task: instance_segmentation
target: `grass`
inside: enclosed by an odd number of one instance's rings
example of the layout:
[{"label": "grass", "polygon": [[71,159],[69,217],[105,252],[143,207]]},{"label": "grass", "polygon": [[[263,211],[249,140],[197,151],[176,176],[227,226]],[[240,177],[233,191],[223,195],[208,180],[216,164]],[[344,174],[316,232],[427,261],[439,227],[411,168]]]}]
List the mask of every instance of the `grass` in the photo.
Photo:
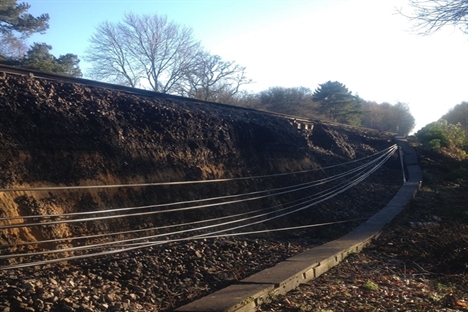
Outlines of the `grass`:
[{"label": "grass", "polygon": [[368,281],[362,285],[363,289],[370,291],[377,291],[378,289],[378,285],[371,281]]}]

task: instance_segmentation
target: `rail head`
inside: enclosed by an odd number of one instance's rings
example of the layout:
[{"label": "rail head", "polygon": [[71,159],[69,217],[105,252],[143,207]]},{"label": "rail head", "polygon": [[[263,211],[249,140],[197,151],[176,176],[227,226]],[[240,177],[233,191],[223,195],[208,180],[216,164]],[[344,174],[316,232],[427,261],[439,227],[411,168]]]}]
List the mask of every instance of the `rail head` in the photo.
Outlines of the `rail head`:
[{"label": "rail head", "polygon": [[[42,79],[80,84],[89,87],[102,88],[126,93],[134,95],[170,100],[177,101],[183,101],[198,104],[205,104],[227,108],[246,111],[270,116],[285,119],[293,123],[296,123],[312,125],[316,123],[333,126],[338,126],[353,129],[376,131],[379,130],[338,123],[330,121],[299,116],[273,112],[228,104],[197,99],[143,89],[135,88],[127,86],[98,81],[82,78],[78,78],[52,73],[48,73],[32,69],[0,64],[0,73],[28,77],[36,79]],[[395,133],[388,133],[391,137]]]}]

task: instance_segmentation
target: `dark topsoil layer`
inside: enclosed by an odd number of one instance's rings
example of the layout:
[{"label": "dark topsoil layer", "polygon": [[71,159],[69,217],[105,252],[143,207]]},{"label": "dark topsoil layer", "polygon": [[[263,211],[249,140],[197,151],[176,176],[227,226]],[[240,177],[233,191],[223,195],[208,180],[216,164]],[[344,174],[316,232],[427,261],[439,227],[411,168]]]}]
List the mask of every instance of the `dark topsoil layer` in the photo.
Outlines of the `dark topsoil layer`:
[{"label": "dark topsoil layer", "polygon": [[[84,183],[104,184],[199,180],[263,175],[320,168],[370,155],[393,144],[390,134],[370,130],[316,123],[312,130],[302,131],[285,119],[254,111],[231,108],[220,105],[145,97],[75,84],[15,76],[3,75],[0,80],[0,187],[75,185]],[[166,311],[220,288],[328,239],[336,238],[357,225],[357,221],[336,226],[274,234],[173,243],[114,255],[24,269],[0,271],[0,309],[15,311],[84,311],[127,310]],[[204,198],[279,187],[308,181],[312,176],[296,175],[272,179],[244,180],[218,184],[113,190],[35,193],[31,192],[3,193],[3,200],[0,204],[0,218],[20,215],[64,213],[101,210],[107,207],[126,207]],[[247,228],[254,230],[351,219],[369,216],[386,204],[401,184],[400,162],[395,155],[377,172],[356,187],[322,204],[283,219]],[[0,241],[3,245],[21,242],[87,235],[197,221],[286,203],[308,193],[304,192],[265,200],[259,203],[246,203],[215,209],[169,214],[163,218],[159,216],[134,217],[43,227],[30,232],[27,228],[2,230]],[[332,171],[318,171],[312,175],[314,179],[333,175]],[[44,246],[51,249],[78,246],[77,241],[57,246]],[[23,257],[3,264],[42,259]],[[2,249],[3,255],[20,250]]]}]

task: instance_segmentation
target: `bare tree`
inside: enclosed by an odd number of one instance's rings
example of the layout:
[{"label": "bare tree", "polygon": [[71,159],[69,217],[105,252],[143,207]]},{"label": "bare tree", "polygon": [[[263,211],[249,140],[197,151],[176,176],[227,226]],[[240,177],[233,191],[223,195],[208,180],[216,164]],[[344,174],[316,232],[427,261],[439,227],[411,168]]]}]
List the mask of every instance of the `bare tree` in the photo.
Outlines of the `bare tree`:
[{"label": "bare tree", "polygon": [[97,27],[97,31],[90,39],[91,46],[87,51],[86,60],[94,64],[89,74],[94,78],[98,80],[104,80],[134,87],[139,87],[140,80],[142,77],[142,70],[135,65],[130,53],[126,46],[126,39],[121,30],[122,25],[115,25],[108,22],[104,22]]},{"label": "bare tree", "polygon": [[193,65],[196,56],[200,50],[200,45],[193,37],[191,29],[169,22],[165,16],[149,15],[138,16],[131,14],[125,14],[123,23],[115,23],[105,22],[100,25],[90,40],[90,46],[86,54],[86,59],[92,63],[91,76],[100,80],[107,80],[128,85],[134,87],[150,88],[156,92],[173,93],[177,91],[180,80],[184,78],[186,73]]},{"label": "bare tree", "polygon": [[195,66],[186,72],[186,79],[180,86],[180,93],[189,97],[210,101],[216,101],[226,103],[231,101],[234,95],[238,93],[241,86],[253,82],[245,76],[245,68],[232,61],[223,61],[220,56],[211,54],[206,52],[202,52],[197,55]]},{"label": "bare tree", "polygon": [[430,34],[438,30],[447,25],[458,26],[464,33],[468,34],[468,0],[409,0],[409,5],[414,8],[414,13],[410,15],[404,14],[400,9],[400,13],[414,21],[416,31],[422,34]]},{"label": "bare tree", "polygon": [[380,104],[373,102],[363,102],[363,109],[364,113],[362,119],[362,125],[365,127],[386,131],[393,132],[404,135],[409,134],[413,129],[415,125],[415,120],[410,111],[409,107],[406,103],[398,102],[393,105],[385,102]]},{"label": "bare tree", "polygon": [[13,61],[18,59],[22,57],[26,53],[28,48],[24,40],[14,37],[0,37],[0,60],[3,58],[9,59]]}]

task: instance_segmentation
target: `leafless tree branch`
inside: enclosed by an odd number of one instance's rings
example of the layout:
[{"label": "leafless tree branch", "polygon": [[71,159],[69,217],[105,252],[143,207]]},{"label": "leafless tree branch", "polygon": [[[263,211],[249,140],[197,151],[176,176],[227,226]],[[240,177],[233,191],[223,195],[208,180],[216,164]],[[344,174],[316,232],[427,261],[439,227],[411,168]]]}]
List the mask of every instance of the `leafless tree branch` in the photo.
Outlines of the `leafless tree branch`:
[{"label": "leafless tree branch", "polygon": [[192,70],[186,72],[186,77],[185,84],[181,85],[182,93],[190,97],[212,101],[227,102],[232,97],[239,92],[241,86],[253,82],[245,76],[245,68],[232,61],[223,61],[219,55],[212,55],[206,52],[197,54],[196,65]]},{"label": "leafless tree branch", "polygon": [[149,88],[157,92],[178,94],[205,100],[217,101],[221,97],[232,96],[237,93],[241,85],[252,82],[245,75],[245,68],[232,62],[225,62],[219,56],[215,56],[203,51],[199,42],[194,39],[192,30],[168,21],[165,16],[149,15],[138,16],[133,14],[125,14],[123,22],[114,24],[109,22],[101,23],[90,40],[90,47],[87,51],[86,59],[93,64],[91,75],[96,79],[116,82],[135,87]]},{"label": "leafless tree branch", "polygon": [[411,14],[403,13],[401,9],[398,10],[399,13],[407,17],[415,23],[414,27],[417,32],[425,35],[430,34],[439,30],[444,26],[451,25],[460,28],[464,33],[468,34],[468,0],[409,0],[409,4],[415,11]]}]

